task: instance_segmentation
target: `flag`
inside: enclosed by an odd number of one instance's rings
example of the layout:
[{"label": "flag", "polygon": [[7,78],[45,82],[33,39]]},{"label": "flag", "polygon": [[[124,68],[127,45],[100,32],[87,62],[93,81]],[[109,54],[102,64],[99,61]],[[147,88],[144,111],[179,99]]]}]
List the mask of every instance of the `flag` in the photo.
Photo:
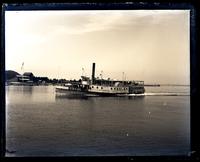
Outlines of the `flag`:
[{"label": "flag", "polygon": [[21,68],[22,71],[24,64],[24,63],[23,61]]},{"label": "flag", "polygon": [[82,68],[82,76],[84,76],[84,68]]}]

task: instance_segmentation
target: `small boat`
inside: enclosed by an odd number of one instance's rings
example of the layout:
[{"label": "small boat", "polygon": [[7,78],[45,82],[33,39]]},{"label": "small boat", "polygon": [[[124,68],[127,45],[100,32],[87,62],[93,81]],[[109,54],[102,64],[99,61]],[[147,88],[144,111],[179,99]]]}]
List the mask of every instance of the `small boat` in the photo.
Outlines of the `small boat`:
[{"label": "small boat", "polygon": [[71,81],[63,86],[57,86],[56,89],[57,94],[59,93],[63,93],[71,95],[90,96],[125,96],[133,94],[144,94],[145,92],[144,85],[144,81],[126,81],[122,80],[120,81],[108,79],[103,79],[95,78],[95,63],[93,63],[92,72],[92,76],[90,80],[90,78],[85,76],[81,76],[81,79],[78,81]]}]

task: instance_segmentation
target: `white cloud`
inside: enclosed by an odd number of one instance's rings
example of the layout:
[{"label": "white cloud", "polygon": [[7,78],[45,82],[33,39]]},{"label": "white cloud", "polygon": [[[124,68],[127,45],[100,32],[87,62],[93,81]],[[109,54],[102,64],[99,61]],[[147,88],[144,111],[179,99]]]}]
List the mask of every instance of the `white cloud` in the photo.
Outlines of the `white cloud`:
[{"label": "white cloud", "polygon": [[74,13],[72,13],[68,11],[65,12],[66,20],[72,19],[76,20],[77,18],[77,21],[72,23],[67,21],[65,22],[67,23],[60,22],[56,27],[55,32],[69,34],[82,34],[90,32],[100,31],[119,28],[119,29],[127,26],[136,25],[140,24],[141,25],[149,23],[150,24],[158,24],[163,21],[165,21],[172,18],[172,14],[174,15],[181,14],[186,11],[176,10],[131,10],[133,11],[128,10],[126,11],[120,10],[118,11],[78,11]]}]

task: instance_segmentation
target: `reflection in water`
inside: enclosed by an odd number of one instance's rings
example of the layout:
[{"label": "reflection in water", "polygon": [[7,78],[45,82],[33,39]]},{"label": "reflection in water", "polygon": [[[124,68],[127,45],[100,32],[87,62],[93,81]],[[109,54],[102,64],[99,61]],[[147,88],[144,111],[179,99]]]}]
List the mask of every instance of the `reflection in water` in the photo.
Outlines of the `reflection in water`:
[{"label": "reflection in water", "polygon": [[32,86],[6,86],[6,92],[9,93],[10,91],[14,92],[12,91],[19,93],[25,93],[32,94],[33,90],[34,87]]},{"label": "reflection in water", "polygon": [[6,86],[6,102],[9,103],[20,103],[20,102],[24,103],[32,101],[37,103],[38,102],[53,102],[55,101],[54,92],[54,87],[50,86]]},{"label": "reflection in water", "polygon": [[[6,103],[19,103],[21,102],[26,103],[26,101],[28,101],[32,98],[33,92],[33,87],[31,86],[6,86]],[[23,97],[23,101],[22,99]]]},{"label": "reflection in water", "polygon": [[79,100],[83,99],[87,100],[89,98],[87,96],[83,96],[71,95],[66,95],[68,94],[64,95],[66,94],[59,95],[61,94],[56,94],[55,97],[55,99],[58,99],[56,100],[61,99],[81,99]]},{"label": "reflection in water", "polygon": [[21,88],[23,93],[25,93],[32,94],[33,90],[33,86],[22,86]]},{"label": "reflection in water", "polygon": [[85,100],[93,98],[108,98],[112,99],[111,98],[116,100],[121,99],[125,100],[128,99],[135,100],[142,99],[146,96],[114,96],[116,97],[110,96],[88,96],[80,95],[76,95],[70,94],[72,95],[67,94],[63,94],[57,93],[55,94],[55,98],[56,100],[63,99],[81,99],[79,100],[83,99]]}]

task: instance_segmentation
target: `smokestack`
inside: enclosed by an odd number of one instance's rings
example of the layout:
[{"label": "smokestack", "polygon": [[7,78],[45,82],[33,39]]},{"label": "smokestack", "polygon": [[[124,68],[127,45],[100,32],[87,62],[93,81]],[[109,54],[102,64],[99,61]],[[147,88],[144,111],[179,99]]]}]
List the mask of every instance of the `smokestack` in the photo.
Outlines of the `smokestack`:
[{"label": "smokestack", "polygon": [[95,77],[95,63],[93,63],[92,70],[92,85],[94,83]]}]

